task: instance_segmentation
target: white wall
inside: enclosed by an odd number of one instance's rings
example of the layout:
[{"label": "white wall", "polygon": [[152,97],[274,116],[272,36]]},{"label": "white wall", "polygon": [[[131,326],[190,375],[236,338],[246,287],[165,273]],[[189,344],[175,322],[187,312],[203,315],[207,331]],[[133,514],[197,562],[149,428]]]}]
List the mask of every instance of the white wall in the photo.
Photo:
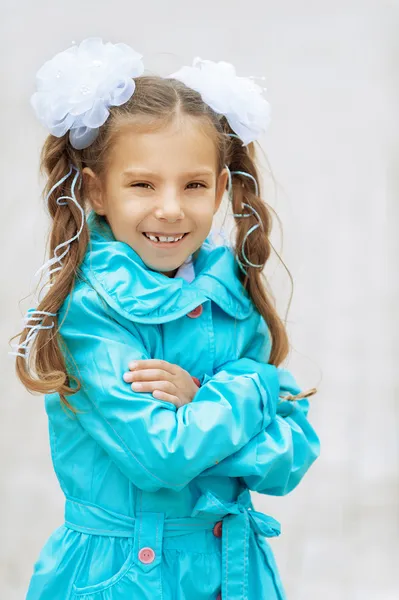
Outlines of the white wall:
[{"label": "white wall", "polygon": [[[298,488],[284,499],[254,495],[255,506],[282,522],[282,536],[271,541],[290,600],[391,600],[398,597],[397,567],[398,545],[398,371],[393,360],[399,357],[397,204],[398,182],[398,48],[395,37],[398,27],[399,2],[356,0],[227,2],[206,0],[197,4],[178,1],[144,3],[131,1],[3,2],[0,29],[1,59],[1,192],[3,215],[0,225],[2,259],[0,401],[0,597],[9,600],[23,599],[34,562],[48,535],[63,522],[63,497],[52,469],[42,397],[29,394],[16,379],[8,339],[20,329],[22,317],[31,304],[35,272],[43,262],[47,217],[40,195],[43,183],[38,176],[39,151],[46,134],[29,105],[37,69],[54,54],[91,35],[100,35],[105,41],[124,41],[144,54],[145,67],[166,74],[197,57],[234,62],[239,75],[265,75],[273,112],[272,128],[262,142],[278,184],[274,191],[270,177],[264,173],[266,198],[283,220],[283,257],[294,278],[294,297],[287,321],[293,348],[288,365],[304,387],[318,386],[319,393],[311,399],[310,419],[319,432],[323,453]],[[268,270],[283,316],[290,293],[288,276],[276,260]],[[272,237],[277,250],[281,249],[277,222]]]}]

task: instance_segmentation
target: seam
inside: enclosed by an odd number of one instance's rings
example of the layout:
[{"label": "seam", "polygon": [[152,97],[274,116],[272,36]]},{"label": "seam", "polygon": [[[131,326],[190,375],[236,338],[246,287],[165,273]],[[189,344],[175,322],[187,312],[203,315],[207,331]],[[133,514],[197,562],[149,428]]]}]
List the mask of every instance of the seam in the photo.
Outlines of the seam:
[{"label": "seam", "polygon": [[[80,531],[76,529],[73,528],[75,527],[87,530],[93,532],[97,533],[102,532],[109,534],[116,533],[126,533],[125,530],[111,530],[99,528],[92,528],[73,523],[74,522],[69,521],[65,521],[64,524],[71,529],[75,531]],[[124,535],[122,537],[127,537],[125,538],[132,537],[129,535]],[[109,537],[119,537],[121,536],[112,536],[112,535]]]},{"label": "seam", "polygon": [[54,451],[54,458],[53,462],[54,470],[58,479],[60,483],[61,488],[66,496],[66,487],[58,469],[56,465],[58,461],[58,452],[57,441],[56,437],[55,430],[49,417],[49,426],[50,444],[50,448],[53,443]]},{"label": "seam", "polygon": [[210,367],[211,372],[213,372],[213,366],[215,363],[215,341],[214,324],[212,308],[212,304],[210,301],[209,306],[209,311],[207,319],[206,328],[208,332],[209,347]]},{"label": "seam", "polygon": [[248,542],[248,533],[249,519],[248,515],[244,512],[245,520],[244,541],[244,568],[243,573],[244,571],[243,582],[243,600],[247,600],[247,591],[245,583],[246,583],[246,576],[247,562],[248,558],[246,554],[246,550],[249,545]]},{"label": "seam", "polygon": [[226,592],[227,598],[229,594],[228,589],[228,573],[229,553],[228,534],[228,526],[226,529],[226,551],[225,549],[226,554],[225,558],[226,568],[226,584],[225,582],[226,588]]},{"label": "seam", "polygon": [[138,552],[137,557],[140,561],[139,556],[140,551],[141,547],[140,542],[141,537],[142,517],[142,498],[143,496],[142,491],[141,489],[140,502],[140,511],[138,537]]},{"label": "seam", "polygon": [[[160,547],[160,551],[159,549],[160,554],[159,561],[157,556],[159,572],[160,575],[159,578],[159,591],[160,599],[162,600],[163,596],[162,583],[161,575],[162,571],[161,565],[162,559],[162,540],[161,538]],[[160,516],[157,516],[156,527],[156,548],[158,552],[158,539],[159,521],[162,517],[162,515],[158,515]]]}]

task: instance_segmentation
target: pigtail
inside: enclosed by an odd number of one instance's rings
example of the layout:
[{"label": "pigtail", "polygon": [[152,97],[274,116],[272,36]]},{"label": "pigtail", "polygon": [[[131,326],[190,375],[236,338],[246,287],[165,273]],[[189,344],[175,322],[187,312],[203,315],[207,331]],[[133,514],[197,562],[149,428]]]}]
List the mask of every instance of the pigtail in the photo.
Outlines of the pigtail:
[{"label": "pigtail", "polygon": [[[275,307],[275,299],[269,286],[263,270],[270,256],[272,248],[270,237],[272,225],[272,216],[267,205],[257,193],[260,188],[259,178],[255,163],[255,147],[253,143],[243,147],[241,140],[235,136],[231,136],[227,156],[229,168],[232,175],[232,188],[231,199],[236,228],[236,238],[234,248],[235,255],[238,262],[245,266],[245,273],[241,272],[240,276],[244,287],[248,292],[259,312],[267,323],[272,341],[271,353],[269,362],[276,366],[280,365],[289,353],[289,342],[286,329]],[[311,396],[317,392],[316,388],[312,388],[297,395],[286,395],[283,399],[291,401]],[[243,212],[250,216],[242,217]],[[251,232],[247,237],[248,231],[253,228]],[[248,173],[247,177],[241,173]],[[260,225],[254,228],[256,224]]]},{"label": "pigtail", "polygon": [[[73,288],[78,267],[84,256],[89,238],[88,228],[85,221],[78,240],[71,243],[61,260],[53,259],[53,266],[49,272],[49,289],[32,312],[28,311],[22,331],[12,337],[10,341],[19,336],[18,348],[23,351],[16,353],[16,372],[23,385],[31,392],[47,393],[58,392],[63,403],[73,412],[77,412],[66,399],[65,394],[76,393],[82,384],[72,375],[68,375],[63,352],[59,345],[63,343],[58,333],[58,311],[66,298]],[[82,225],[82,211],[72,202],[57,203],[61,196],[70,196],[73,176],[66,176],[71,170],[71,165],[75,166],[75,172],[81,171],[81,160],[78,152],[70,145],[67,134],[60,138],[48,135],[42,149],[40,159],[40,173],[48,176],[42,195],[47,198],[47,206],[52,222],[49,235],[49,256],[53,257],[62,255],[61,249],[55,254],[55,250],[59,245],[73,237]],[[75,198],[84,211],[83,188],[78,184],[74,190]],[[77,383],[78,389],[69,387],[69,377]],[[63,179],[62,183],[55,185]]]}]

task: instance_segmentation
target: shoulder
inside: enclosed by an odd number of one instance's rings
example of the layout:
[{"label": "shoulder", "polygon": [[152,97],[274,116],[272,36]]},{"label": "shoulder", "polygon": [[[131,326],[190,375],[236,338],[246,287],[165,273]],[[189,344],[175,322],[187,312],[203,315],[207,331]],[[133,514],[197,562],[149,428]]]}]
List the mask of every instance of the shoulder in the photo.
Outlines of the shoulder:
[{"label": "shoulder", "polygon": [[135,330],[134,324],[129,322],[110,306],[96,289],[87,280],[76,278],[73,288],[67,295],[58,311],[59,334],[70,333],[71,328],[77,332],[81,331],[85,331],[89,329],[102,328],[107,324],[112,327],[117,326],[131,330]]},{"label": "shoulder", "polygon": [[82,318],[89,311],[98,310],[102,311],[106,305],[101,300],[101,298],[96,290],[87,282],[81,279],[76,278],[72,290],[67,295],[61,305],[58,312],[59,321],[66,319],[66,318],[71,319]]},{"label": "shoulder", "polygon": [[65,299],[58,313],[58,329],[60,349],[68,359],[73,358],[70,363],[79,364],[79,368],[84,367],[89,367],[92,362],[109,361],[118,363],[134,350],[139,358],[147,358],[145,334],[137,329],[135,324],[124,319],[108,305],[97,291],[85,283],[77,282],[74,287]]}]

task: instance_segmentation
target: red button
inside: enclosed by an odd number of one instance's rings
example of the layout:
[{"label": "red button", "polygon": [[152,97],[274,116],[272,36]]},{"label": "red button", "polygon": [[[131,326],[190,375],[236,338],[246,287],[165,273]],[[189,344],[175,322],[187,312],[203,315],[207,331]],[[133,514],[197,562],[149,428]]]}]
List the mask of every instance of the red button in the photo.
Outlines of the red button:
[{"label": "red button", "polygon": [[221,537],[222,535],[222,521],[218,521],[215,525],[213,529],[213,532],[216,537]]},{"label": "red button", "polygon": [[152,563],[153,562],[155,557],[155,553],[152,548],[147,547],[143,547],[139,552],[138,556],[140,561],[146,564]]},{"label": "red button", "polygon": [[195,318],[199,317],[202,313],[203,312],[203,308],[202,304],[201,304],[187,314],[187,316],[191,318]]},{"label": "red button", "polygon": [[193,376],[192,377],[192,378],[195,384],[199,387],[201,387],[201,384],[199,379]]}]

